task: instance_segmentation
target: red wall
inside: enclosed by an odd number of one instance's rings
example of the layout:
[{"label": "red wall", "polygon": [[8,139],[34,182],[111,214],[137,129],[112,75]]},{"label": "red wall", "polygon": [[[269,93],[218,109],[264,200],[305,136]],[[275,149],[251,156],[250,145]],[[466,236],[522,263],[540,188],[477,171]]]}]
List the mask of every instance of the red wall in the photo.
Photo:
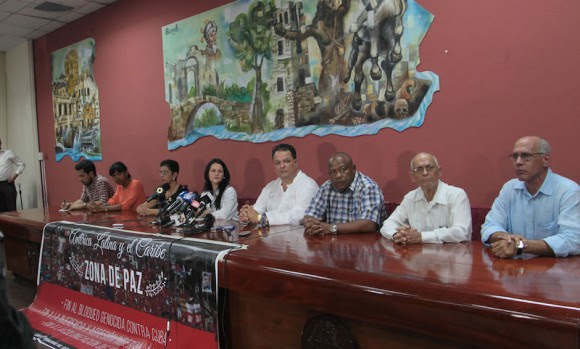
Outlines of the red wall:
[{"label": "red wall", "polygon": [[[580,39],[579,2],[570,0],[528,1],[419,0],[420,4],[436,16],[420,48],[421,60],[420,70],[430,70],[440,75],[441,87],[428,110],[424,126],[399,133],[387,128],[374,135],[351,138],[337,136],[290,138],[284,141],[296,145],[300,167],[320,183],[326,179],[326,161],[331,153],[341,150],[350,153],[359,169],[376,180],[383,189],[386,200],[400,202],[404,194],[413,187],[408,176],[409,160],[417,151],[428,151],[437,155],[443,168],[443,180],[466,190],[473,207],[490,206],[502,184],[514,175],[507,155],[517,137],[531,134],[544,136],[553,145],[552,169],[576,181],[580,182],[579,142],[577,136],[580,113]],[[165,158],[173,158],[181,164],[180,182],[188,184],[191,189],[201,189],[205,164],[211,158],[220,156],[228,165],[239,197],[257,197],[262,186],[274,177],[270,154],[273,143],[254,144],[245,142],[221,141],[208,137],[174,151],[167,151],[167,130],[169,123],[169,109],[164,96],[164,86],[161,27],[212,8],[228,1],[154,0],[123,0],[64,27],[34,42],[37,104],[40,148],[47,156],[47,177],[49,201],[52,205],[79,198],[81,187],[69,157],[56,163],[51,96],[50,52],[90,37],[96,40],[95,76],[100,96],[103,161],[97,163],[98,172],[108,175],[108,167],[115,161],[125,162],[135,178],[142,179],[148,192],[158,185],[158,163]]]}]

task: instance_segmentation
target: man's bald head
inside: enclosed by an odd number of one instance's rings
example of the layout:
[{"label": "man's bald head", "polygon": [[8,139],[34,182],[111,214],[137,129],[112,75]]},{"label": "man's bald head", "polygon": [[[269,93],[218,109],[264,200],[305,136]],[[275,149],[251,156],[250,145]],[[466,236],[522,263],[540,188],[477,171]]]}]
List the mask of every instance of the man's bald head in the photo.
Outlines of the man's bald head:
[{"label": "man's bald head", "polygon": [[414,156],[411,162],[411,179],[414,183],[418,184],[426,195],[427,196],[428,193],[431,199],[437,189],[441,174],[439,164],[437,159],[433,154],[422,152]]},{"label": "man's bald head", "polygon": [[526,136],[517,140],[515,144],[531,144],[533,151],[539,153],[548,154],[552,151],[551,150],[549,143],[544,139],[540,137],[536,136]]},{"label": "man's bald head", "polygon": [[420,159],[426,159],[433,163],[436,167],[439,167],[439,163],[437,157],[432,154],[425,152],[420,152],[413,157],[411,161],[410,166],[411,171],[413,171],[415,162]]},{"label": "man's bald head", "polygon": [[329,158],[328,163],[329,164],[339,158],[343,159],[344,163],[347,164],[352,165],[353,163],[352,159],[351,158],[347,153],[343,152],[338,152],[334,154]]}]

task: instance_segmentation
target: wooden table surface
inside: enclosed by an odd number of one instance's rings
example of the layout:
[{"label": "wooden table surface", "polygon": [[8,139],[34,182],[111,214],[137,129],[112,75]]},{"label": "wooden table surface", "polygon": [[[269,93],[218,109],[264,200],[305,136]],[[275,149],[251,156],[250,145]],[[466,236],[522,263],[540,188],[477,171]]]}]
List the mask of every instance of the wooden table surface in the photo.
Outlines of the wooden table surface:
[{"label": "wooden table surface", "polygon": [[[303,324],[303,320],[314,313],[328,313],[344,319],[354,328],[367,326],[386,330],[386,337],[395,333],[410,340],[405,347],[421,346],[423,342],[412,339],[417,335],[440,341],[442,347],[465,346],[532,347],[579,348],[580,319],[580,257],[558,258],[541,257],[513,260],[496,259],[480,242],[435,245],[396,246],[376,233],[317,237],[306,237],[301,226],[280,226],[252,230],[248,237],[238,237],[240,224],[233,233],[211,232],[197,234],[193,237],[245,244],[247,249],[230,252],[220,269],[220,285],[230,291],[233,321],[264,322],[271,334],[290,332]],[[33,210],[0,214],[0,228],[7,236],[7,250],[10,238],[24,232],[29,235],[36,231],[40,233],[45,223],[62,220],[106,226],[123,222],[124,229],[161,234],[182,235],[179,229],[154,227],[152,218],[139,218],[134,213],[120,212],[95,214],[82,211],[60,212],[56,209]],[[289,306],[288,313],[303,308],[304,314],[292,314],[295,325],[276,326],[270,323]],[[232,337],[247,337],[241,347],[253,341],[265,341],[258,331],[257,338],[243,332],[243,326],[232,326]],[[244,303],[267,304],[258,311],[243,311]],[[376,343],[364,338],[358,338],[359,344]],[[272,308],[273,319],[268,318],[268,307]],[[383,339],[382,344],[396,342]],[[41,241],[29,236],[32,241]]]}]

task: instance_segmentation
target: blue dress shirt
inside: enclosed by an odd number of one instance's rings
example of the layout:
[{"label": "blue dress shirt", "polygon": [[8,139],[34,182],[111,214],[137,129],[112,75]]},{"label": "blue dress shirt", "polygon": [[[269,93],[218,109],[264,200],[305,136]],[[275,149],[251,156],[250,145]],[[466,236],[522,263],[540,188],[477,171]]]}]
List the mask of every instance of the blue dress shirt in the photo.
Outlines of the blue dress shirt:
[{"label": "blue dress shirt", "polygon": [[514,178],[504,185],[494,203],[482,227],[482,241],[486,243],[494,232],[501,231],[521,235],[527,239],[536,240],[543,239],[550,247],[557,257],[563,257],[580,254],[580,186],[573,181],[554,173],[549,169],[542,185],[536,194],[532,196],[527,189],[524,182]]}]

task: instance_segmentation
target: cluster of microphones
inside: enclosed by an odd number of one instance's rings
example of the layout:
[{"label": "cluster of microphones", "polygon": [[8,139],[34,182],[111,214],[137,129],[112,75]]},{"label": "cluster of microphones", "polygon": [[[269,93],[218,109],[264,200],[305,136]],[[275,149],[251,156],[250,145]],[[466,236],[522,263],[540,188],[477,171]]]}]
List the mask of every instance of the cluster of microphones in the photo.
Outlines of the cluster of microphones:
[{"label": "cluster of microphones", "polygon": [[[159,210],[157,220],[152,223],[158,224],[164,227],[196,227],[198,219],[205,211],[214,198],[209,192],[202,196],[196,192],[182,191],[174,201],[165,201],[163,206]],[[157,188],[153,194],[147,198],[147,202],[161,198],[169,188],[169,184],[166,183]],[[208,219],[204,219],[201,224],[206,224]],[[206,215],[206,217],[212,215]]]}]

